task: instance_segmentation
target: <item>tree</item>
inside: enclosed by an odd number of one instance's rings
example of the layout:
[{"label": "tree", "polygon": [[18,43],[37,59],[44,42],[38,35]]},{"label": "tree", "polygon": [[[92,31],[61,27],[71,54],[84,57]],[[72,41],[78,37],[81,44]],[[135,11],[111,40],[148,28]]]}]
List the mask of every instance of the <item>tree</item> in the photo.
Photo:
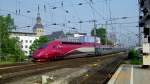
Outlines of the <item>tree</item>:
[{"label": "tree", "polygon": [[39,39],[34,40],[33,44],[30,46],[30,54],[34,53],[32,52],[34,51],[44,44],[48,42],[49,42],[49,40],[47,36],[40,36]]},{"label": "tree", "polygon": [[18,44],[18,40],[15,38],[10,38],[10,36],[9,32],[11,32],[14,28],[15,30],[14,20],[12,19],[10,15],[6,16],[0,16],[0,52],[1,50],[0,54],[1,56],[0,58],[3,60],[13,58],[14,61],[20,61],[19,58],[23,58],[21,59],[22,61],[25,56]]},{"label": "tree", "polygon": [[12,54],[10,57],[10,59],[13,59],[13,61],[18,62],[19,61],[23,61],[26,57],[24,53],[21,49],[19,39],[14,37],[15,38],[11,38],[9,43],[8,43],[10,46],[10,52],[8,52]]},{"label": "tree", "polygon": [[107,39],[107,44],[109,45],[113,45],[113,42],[111,40]]},{"label": "tree", "polygon": [[[106,29],[105,29],[101,27],[101,28],[96,29],[96,36],[101,38],[101,43],[104,44],[106,43],[107,38],[107,34]],[[91,33],[92,36],[94,36],[94,30],[92,30]]]},{"label": "tree", "polygon": [[[107,36],[107,32],[105,28],[101,27],[97,29],[96,30],[96,36],[101,38],[101,42],[103,45],[107,43],[108,44],[112,45],[113,43],[109,40],[108,40]],[[94,36],[94,28],[91,32],[91,35]]]}]

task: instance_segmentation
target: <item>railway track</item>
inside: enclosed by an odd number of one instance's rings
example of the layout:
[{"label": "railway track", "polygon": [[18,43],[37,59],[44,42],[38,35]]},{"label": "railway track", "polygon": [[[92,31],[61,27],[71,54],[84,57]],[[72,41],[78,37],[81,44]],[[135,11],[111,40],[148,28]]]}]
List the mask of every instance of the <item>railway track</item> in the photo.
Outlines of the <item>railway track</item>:
[{"label": "railway track", "polygon": [[104,65],[99,67],[98,67],[94,69],[93,70],[86,73],[87,75],[88,73],[88,77],[83,76],[85,75],[79,77],[74,80],[70,81],[70,83],[68,84],[106,84],[108,81],[112,76],[117,69],[121,63],[122,61],[126,59],[127,54],[123,54],[122,57],[113,58],[109,60],[103,61],[106,63],[101,65]]},{"label": "railway track", "polygon": [[17,63],[13,64],[0,64],[0,68],[7,67],[15,66],[19,66],[29,64],[27,63]]},{"label": "railway track", "polygon": [[97,57],[93,57],[83,58],[69,59],[57,61],[55,61],[48,63],[41,63],[33,64],[19,65],[3,67],[0,68],[0,84],[3,83],[1,84],[5,84],[7,82],[11,82],[21,79],[34,75],[41,74],[54,70],[62,68],[69,68],[78,67],[92,63],[96,61],[97,60],[102,60],[111,59],[115,57],[115,55],[118,55],[116,54],[112,55],[105,56],[99,57],[101,56]]}]

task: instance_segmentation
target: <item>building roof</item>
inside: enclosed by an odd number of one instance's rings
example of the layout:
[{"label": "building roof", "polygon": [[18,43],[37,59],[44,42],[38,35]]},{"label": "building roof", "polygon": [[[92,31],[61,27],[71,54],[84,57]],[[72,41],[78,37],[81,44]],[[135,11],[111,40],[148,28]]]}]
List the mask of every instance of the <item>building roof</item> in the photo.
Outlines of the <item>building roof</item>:
[{"label": "building roof", "polygon": [[23,35],[27,36],[28,35],[36,35],[36,33],[30,32],[15,32],[13,31],[8,33],[12,34]]},{"label": "building roof", "polygon": [[52,34],[46,35],[44,36],[47,36],[49,38],[53,37],[54,38],[64,37],[65,36],[63,31],[58,31],[54,32]]},{"label": "building roof", "polygon": [[35,28],[40,28],[44,29],[44,26],[42,24],[41,20],[42,20],[39,13],[38,14],[36,20],[36,24],[34,25],[33,30],[37,29]]},{"label": "building roof", "polygon": [[86,35],[88,34],[86,33],[82,33],[76,32],[78,33],[73,33],[75,34]]},{"label": "building roof", "polygon": [[33,28],[34,29],[39,28],[43,28],[45,27],[41,24],[35,24]]},{"label": "building roof", "polygon": [[16,32],[12,31],[14,32],[10,32],[8,33],[13,33],[24,34],[35,34],[37,33],[29,32]]}]

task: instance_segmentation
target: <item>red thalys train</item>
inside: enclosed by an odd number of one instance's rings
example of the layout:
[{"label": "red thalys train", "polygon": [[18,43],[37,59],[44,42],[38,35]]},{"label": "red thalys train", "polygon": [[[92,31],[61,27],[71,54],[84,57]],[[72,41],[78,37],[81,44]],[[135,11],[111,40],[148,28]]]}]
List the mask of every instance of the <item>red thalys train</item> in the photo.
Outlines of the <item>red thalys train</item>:
[{"label": "red thalys train", "polygon": [[119,50],[121,49],[114,48],[110,46],[102,45],[98,43],[90,42],[75,42],[63,41],[59,40],[55,40],[53,41],[48,43],[42,46],[36,50],[34,52],[32,55],[33,61],[47,61],[57,59],[64,58],[68,58],[72,57],[70,58],[74,57],[73,58],[82,56],[86,56],[95,54],[95,52],[94,52],[96,48],[97,53],[96,51],[97,56],[98,55],[106,54],[118,51]]}]

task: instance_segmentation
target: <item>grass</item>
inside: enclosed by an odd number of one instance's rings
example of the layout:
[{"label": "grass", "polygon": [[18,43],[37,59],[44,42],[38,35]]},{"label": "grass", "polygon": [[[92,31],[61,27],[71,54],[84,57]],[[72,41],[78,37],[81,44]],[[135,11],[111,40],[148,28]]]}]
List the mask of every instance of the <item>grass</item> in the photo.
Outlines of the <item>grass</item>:
[{"label": "grass", "polygon": [[17,62],[11,61],[0,61],[0,64],[15,64]]},{"label": "grass", "polygon": [[14,64],[20,62],[25,62],[20,60],[21,61],[17,61],[13,58],[8,58],[6,59],[2,59],[4,60],[0,59],[0,64]]},{"label": "grass", "polygon": [[142,64],[142,61],[141,61],[137,59],[131,59],[130,63],[134,65],[138,65]]}]

